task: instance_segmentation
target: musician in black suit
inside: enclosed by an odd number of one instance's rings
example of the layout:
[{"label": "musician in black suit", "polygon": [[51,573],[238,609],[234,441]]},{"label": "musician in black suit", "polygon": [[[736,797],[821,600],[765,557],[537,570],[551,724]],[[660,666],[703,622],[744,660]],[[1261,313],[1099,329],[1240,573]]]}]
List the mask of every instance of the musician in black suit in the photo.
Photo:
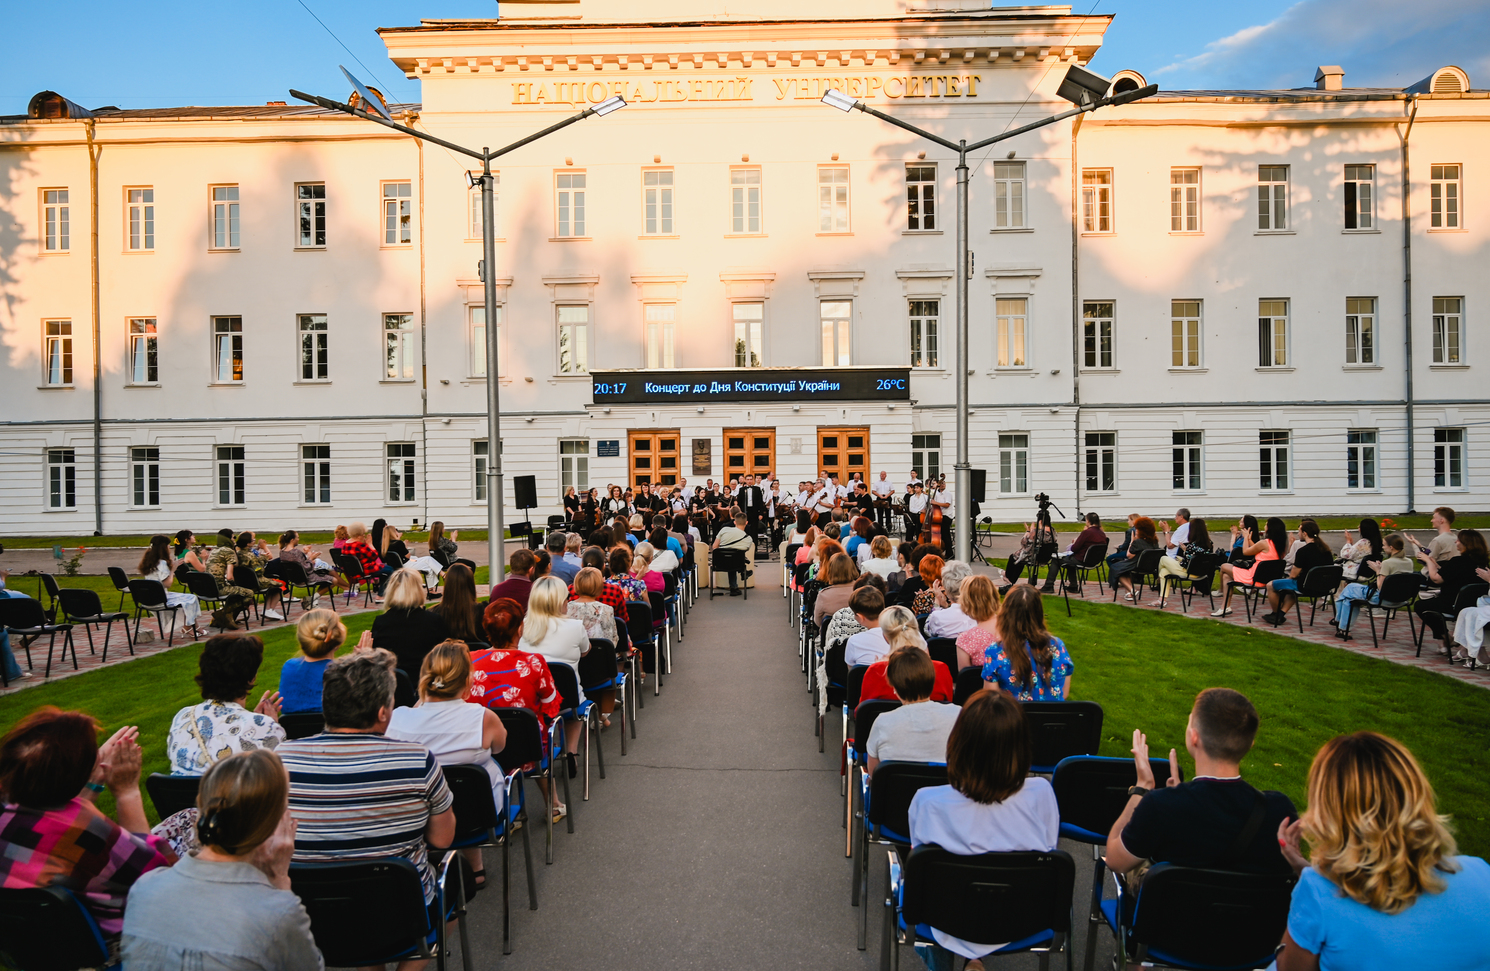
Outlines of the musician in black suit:
[{"label": "musician in black suit", "polygon": [[753,475],[746,475],[735,497],[735,502],[745,514],[747,519],[746,531],[759,549],[759,539],[767,509],[764,493],[755,483]]}]

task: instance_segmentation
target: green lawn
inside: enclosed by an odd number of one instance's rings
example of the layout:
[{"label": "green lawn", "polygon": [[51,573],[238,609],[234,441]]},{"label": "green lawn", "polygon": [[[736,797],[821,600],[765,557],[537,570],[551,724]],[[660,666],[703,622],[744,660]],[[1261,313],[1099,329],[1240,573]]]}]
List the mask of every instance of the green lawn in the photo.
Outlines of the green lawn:
[{"label": "green lawn", "polygon": [[[1382,516],[1379,520],[1391,519],[1397,529],[1417,530],[1426,532],[1431,530],[1431,512],[1411,515],[1401,514]],[[1335,516],[1313,516],[1322,529],[1328,531],[1348,530],[1357,531],[1361,517]],[[1213,536],[1224,533],[1241,518],[1241,514],[1217,514],[1203,513]],[[1490,514],[1475,514],[1461,513],[1456,517],[1455,528],[1490,529]],[[981,524],[979,528],[986,531],[1021,533],[1026,527],[1027,521]],[[1058,532],[1079,532],[1086,525],[1080,521],[1053,521],[1052,526]],[[1121,536],[1127,527],[1126,518],[1103,521],[1103,530]],[[1174,524],[1172,510],[1164,513],[1147,513],[1157,522],[1167,520]],[[1285,519],[1291,529],[1298,529],[1298,518],[1289,517]]]}]

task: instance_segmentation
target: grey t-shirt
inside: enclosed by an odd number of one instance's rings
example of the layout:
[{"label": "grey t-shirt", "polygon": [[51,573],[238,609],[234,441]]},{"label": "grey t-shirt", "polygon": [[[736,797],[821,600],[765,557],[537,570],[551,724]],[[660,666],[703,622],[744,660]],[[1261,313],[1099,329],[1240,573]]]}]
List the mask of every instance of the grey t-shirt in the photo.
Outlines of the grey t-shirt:
[{"label": "grey t-shirt", "polygon": [[954,705],[928,701],[906,705],[879,716],[872,727],[866,749],[868,755],[882,761],[945,762],[948,738],[961,709]]}]

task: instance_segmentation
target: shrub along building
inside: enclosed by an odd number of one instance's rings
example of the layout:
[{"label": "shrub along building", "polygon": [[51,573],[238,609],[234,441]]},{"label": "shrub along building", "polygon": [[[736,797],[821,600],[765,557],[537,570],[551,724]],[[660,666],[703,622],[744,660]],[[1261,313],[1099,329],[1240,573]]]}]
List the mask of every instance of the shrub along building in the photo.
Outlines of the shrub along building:
[{"label": "shrub along building", "polygon": [[[0,119],[5,234],[1,234],[0,532],[82,533],[217,525],[321,527],[357,518],[484,523],[487,380],[500,382],[506,475],[536,475],[541,512],[557,510],[563,488],[774,473],[790,485],[823,472],[949,473],[955,452],[954,155],[866,116],[832,112],[818,100],[831,87],[954,139],[979,139],[1066,109],[1054,93],[1069,65],[1091,61],[1111,20],[1054,6],[990,9],[960,0],[758,1],[742,16],[725,0],[503,2],[501,20],[425,22],[381,31],[393,64],[421,85],[422,104],[389,104],[396,119],[462,144],[500,146],[619,93],[627,109],[568,129],[498,159],[496,319],[483,311],[480,204],[458,156],[358,118],[305,106],[89,110],[43,91],[25,116]],[[1345,88],[1340,68],[1320,67],[1311,85],[1289,90],[1171,92],[1020,135],[971,162],[970,463],[988,472],[984,513],[1017,520],[1042,490],[1071,513],[1202,508],[1351,513],[1467,503],[1488,462],[1484,381],[1473,378],[1472,316],[1490,302],[1485,260],[1490,218],[1472,160],[1490,151],[1490,105],[1461,69],[1445,66],[1409,89]],[[486,327],[498,327],[498,361],[484,354]],[[1124,70],[1117,89],[1146,83]]]}]

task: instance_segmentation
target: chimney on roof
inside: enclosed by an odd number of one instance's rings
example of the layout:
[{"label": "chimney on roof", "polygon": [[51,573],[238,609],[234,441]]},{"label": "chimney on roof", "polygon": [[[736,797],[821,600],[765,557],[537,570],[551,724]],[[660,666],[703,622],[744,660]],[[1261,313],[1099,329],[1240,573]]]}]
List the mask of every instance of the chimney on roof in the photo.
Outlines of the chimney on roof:
[{"label": "chimney on roof", "polygon": [[1316,88],[1320,90],[1338,91],[1343,89],[1344,69],[1336,64],[1332,66],[1321,66],[1317,68],[1315,78]]},{"label": "chimney on roof", "polygon": [[287,106],[287,102],[283,101],[267,101],[265,106]]}]

